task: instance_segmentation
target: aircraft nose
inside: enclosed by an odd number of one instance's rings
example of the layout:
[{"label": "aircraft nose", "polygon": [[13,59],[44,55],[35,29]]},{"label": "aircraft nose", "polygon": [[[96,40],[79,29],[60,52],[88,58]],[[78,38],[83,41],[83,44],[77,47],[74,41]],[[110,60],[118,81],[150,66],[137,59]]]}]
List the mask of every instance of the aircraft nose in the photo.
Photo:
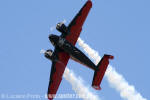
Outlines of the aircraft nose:
[{"label": "aircraft nose", "polygon": [[56,45],[59,37],[55,35],[51,34],[50,36],[49,34],[49,39],[54,46]]},{"label": "aircraft nose", "polygon": [[49,40],[52,41],[53,39],[53,35],[51,35],[53,34],[49,35]]}]

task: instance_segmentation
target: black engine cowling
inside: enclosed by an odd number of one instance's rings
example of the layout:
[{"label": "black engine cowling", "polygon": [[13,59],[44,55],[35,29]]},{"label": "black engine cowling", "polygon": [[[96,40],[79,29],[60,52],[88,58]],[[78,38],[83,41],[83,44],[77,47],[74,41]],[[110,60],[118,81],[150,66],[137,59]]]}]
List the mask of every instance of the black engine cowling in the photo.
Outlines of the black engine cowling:
[{"label": "black engine cowling", "polygon": [[56,54],[55,56],[55,53],[51,50],[50,49],[45,52],[45,57],[50,60],[53,61],[58,61],[58,58]]},{"label": "black engine cowling", "polygon": [[60,23],[58,23],[56,27],[56,29],[60,32],[65,35],[68,35],[69,33],[69,31],[65,24],[62,22]]},{"label": "black engine cowling", "polygon": [[46,50],[45,54],[44,52],[46,58],[47,58],[51,60],[52,60],[53,51],[51,50]]}]

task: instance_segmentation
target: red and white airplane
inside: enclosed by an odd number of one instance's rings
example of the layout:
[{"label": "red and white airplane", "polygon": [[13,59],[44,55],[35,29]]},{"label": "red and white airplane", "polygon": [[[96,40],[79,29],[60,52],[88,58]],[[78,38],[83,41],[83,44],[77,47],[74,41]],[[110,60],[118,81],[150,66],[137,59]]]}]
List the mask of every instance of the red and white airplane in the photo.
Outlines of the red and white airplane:
[{"label": "red and white airplane", "polygon": [[59,36],[52,34],[49,37],[49,39],[55,48],[54,53],[52,50],[48,50],[44,53],[46,58],[47,58],[52,61],[52,65],[51,70],[49,83],[48,90],[48,99],[51,100],[53,99],[58,89],[62,79],[63,74],[69,59],[71,58],[72,59],[82,64],[95,71],[92,83],[92,87],[96,89],[96,90],[100,90],[101,89],[100,85],[106,70],[109,63],[109,59],[113,59],[113,56],[105,54],[99,63],[96,65],[81,51],[77,48],[75,46],[76,42],[79,37],[82,30],[82,27],[87,16],[89,12],[92,7],[92,1],[90,0],[88,0],[68,26],[65,26],[64,23],[58,23],[56,27],[56,28],[60,33],[61,31],[61,35]]}]

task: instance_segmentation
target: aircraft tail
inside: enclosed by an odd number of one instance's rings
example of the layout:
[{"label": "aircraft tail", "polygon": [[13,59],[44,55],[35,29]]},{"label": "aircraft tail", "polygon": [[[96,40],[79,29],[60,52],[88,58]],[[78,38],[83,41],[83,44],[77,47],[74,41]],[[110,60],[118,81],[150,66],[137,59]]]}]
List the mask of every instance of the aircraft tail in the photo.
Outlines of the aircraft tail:
[{"label": "aircraft tail", "polygon": [[114,57],[110,55],[106,55],[106,53],[98,64],[97,67],[97,69],[95,71],[92,83],[92,87],[97,90],[100,90],[101,89],[100,85],[103,78],[106,70],[108,66],[109,62],[109,59],[113,59]]}]

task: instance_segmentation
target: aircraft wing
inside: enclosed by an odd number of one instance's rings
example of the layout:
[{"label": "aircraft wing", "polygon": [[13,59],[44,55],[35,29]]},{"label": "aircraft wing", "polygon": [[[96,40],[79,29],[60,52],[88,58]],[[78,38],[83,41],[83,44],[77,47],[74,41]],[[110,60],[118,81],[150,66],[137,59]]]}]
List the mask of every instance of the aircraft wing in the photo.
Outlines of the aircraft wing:
[{"label": "aircraft wing", "polygon": [[82,31],[82,27],[89,12],[92,6],[92,4],[91,0],[88,0],[85,4],[77,14],[71,22],[68,27],[68,28],[70,32],[70,34],[66,36],[66,40],[67,40],[71,43],[73,44],[71,45],[75,45],[75,43],[76,43],[81,31]]},{"label": "aircraft wing", "polygon": [[63,74],[67,64],[70,57],[67,53],[60,51],[56,48],[54,52],[58,57],[59,61],[53,61],[52,64],[51,70],[49,83],[48,90],[48,99],[51,100],[54,98],[57,91],[61,82]]},{"label": "aircraft wing", "polygon": [[[70,57],[67,53],[60,51],[56,48],[54,52],[56,53],[59,59],[59,61],[52,62],[51,72],[50,77],[48,89],[48,99],[51,100],[56,96],[53,95],[55,95],[61,82],[63,73],[64,73],[64,71]],[[92,6],[92,2],[89,0],[86,3],[81,9],[75,17],[71,22],[68,27],[68,28],[70,32],[70,34],[66,36],[66,40],[68,40],[72,45],[76,45],[74,44],[76,43],[81,31],[82,31],[82,25],[83,25],[86,18]]]}]

